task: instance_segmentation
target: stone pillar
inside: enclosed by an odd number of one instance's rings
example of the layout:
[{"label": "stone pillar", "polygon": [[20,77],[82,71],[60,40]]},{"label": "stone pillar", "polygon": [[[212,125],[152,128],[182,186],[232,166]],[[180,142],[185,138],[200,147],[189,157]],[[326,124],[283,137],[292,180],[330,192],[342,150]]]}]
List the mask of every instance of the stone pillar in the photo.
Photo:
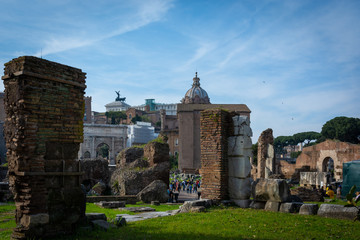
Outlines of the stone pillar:
[{"label": "stone pillar", "polygon": [[164,131],[165,130],[166,120],[166,110],[162,109],[160,110],[161,124],[161,131]]},{"label": "stone pillar", "polygon": [[272,129],[268,129],[262,132],[258,140],[258,155],[257,174],[257,178],[267,178],[271,175],[274,174],[275,166],[275,157],[273,143],[274,142],[273,133]]},{"label": "stone pillar", "polygon": [[229,191],[230,199],[234,201],[238,206],[247,208],[250,204],[251,186],[251,166],[250,159],[252,155],[252,140],[251,142],[252,131],[250,127],[250,119],[246,116],[241,116],[237,115],[232,117],[233,123],[234,128],[232,134],[228,139],[228,150],[229,172]]},{"label": "stone pillar", "polygon": [[215,109],[213,110],[208,110],[202,111],[200,120],[201,130],[200,144],[201,148],[201,166],[200,173],[202,176],[202,198],[218,200],[228,199],[228,149],[227,138],[229,135],[229,126],[232,121],[230,114],[227,111],[219,109]]},{"label": "stone pillar", "polygon": [[85,211],[85,197],[80,187],[79,178],[82,174],[77,159],[80,144],[83,140],[84,95],[85,83],[85,73],[78,69],[34,57],[25,56],[14,59],[6,64],[3,77],[5,88],[5,109],[7,116],[5,123],[5,137],[8,150],[7,157],[9,164],[9,182],[14,195],[16,210],[16,218],[17,228],[15,228],[12,236],[14,239],[43,238],[59,234],[70,233],[79,222],[84,219]]}]

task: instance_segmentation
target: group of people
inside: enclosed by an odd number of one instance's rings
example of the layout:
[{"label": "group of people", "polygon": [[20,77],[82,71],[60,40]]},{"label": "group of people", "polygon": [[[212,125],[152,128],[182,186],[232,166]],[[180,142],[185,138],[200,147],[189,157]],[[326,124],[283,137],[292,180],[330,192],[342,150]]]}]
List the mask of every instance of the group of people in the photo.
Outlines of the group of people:
[{"label": "group of people", "polygon": [[186,191],[186,192],[191,194],[193,193],[197,193],[198,197],[199,200],[201,196],[201,194],[200,181],[198,180],[195,181],[191,180],[185,180],[181,181],[175,180],[171,182],[170,181],[169,187],[167,191],[168,191],[169,198],[168,202],[174,202],[178,203],[178,198],[181,191]]}]

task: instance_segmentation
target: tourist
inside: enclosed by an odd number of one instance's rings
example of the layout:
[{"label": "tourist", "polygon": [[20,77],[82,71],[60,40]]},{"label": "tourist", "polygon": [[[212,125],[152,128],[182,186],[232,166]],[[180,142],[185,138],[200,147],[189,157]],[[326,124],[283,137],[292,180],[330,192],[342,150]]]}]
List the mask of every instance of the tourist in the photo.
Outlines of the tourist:
[{"label": "tourist", "polygon": [[187,193],[189,193],[189,188],[190,190],[189,185],[191,184],[187,183],[186,188]]},{"label": "tourist", "polygon": [[178,197],[180,193],[180,189],[182,188],[177,187],[179,188],[176,188],[174,192],[175,202],[178,203]]},{"label": "tourist", "polygon": [[334,191],[333,191],[331,186],[329,186],[327,191],[326,194],[331,198],[329,199],[334,199]]},{"label": "tourist", "polygon": [[169,187],[167,191],[167,192],[169,196],[168,202],[171,203],[173,203],[173,193],[172,188]]},{"label": "tourist", "polygon": [[356,192],[355,194],[356,196],[354,200],[355,204],[359,201],[360,201],[360,192]]},{"label": "tourist", "polygon": [[191,183],[189,186],[190,195],[192,192],[192,188],[193,188]]},{"label": "tourist", "polygon": [[342,198],[341,197],[341,186],[340,184],[337,188],[336,192],[337,198],[338,199]]},{"label": "tourist", "polygon": [[201,188],[199,187],[198,186],[197,191],[198,199],[200,199],[201,195]]}]

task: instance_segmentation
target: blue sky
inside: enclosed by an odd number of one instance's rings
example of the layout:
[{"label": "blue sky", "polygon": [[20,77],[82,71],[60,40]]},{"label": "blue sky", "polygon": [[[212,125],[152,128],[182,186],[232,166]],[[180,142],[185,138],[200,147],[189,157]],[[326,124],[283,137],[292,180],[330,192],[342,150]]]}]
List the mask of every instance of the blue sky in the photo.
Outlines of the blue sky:
[{"label": "blue sky", "polygon": [[[251,124],[254,134],[254,144],[263,130],[272,128],[275,136],[290,135],[304,131],[320,131],[325,122],[337,116],[360,117],[360,1],[323,1],[317,0],[289,1],[222,1],[158,0],[120,1],[64,0],[60,1],[42,0],[0,0],[1,11],[0,18],[0,65],[21,55],[33,55],[82,69],[87,75],[86,96],[92,96],[93,111],[105,111],[104,105],[115,100],[117,90],[126,98],[129,105],[141,105],[146,98],[152,98],[161,103],[178,103],[191,86],[195,71],[198,71],[201,85],[207,92],[212,103],[247,104],[251,111]],[[0,90],[5,89],[1,83]]]}]

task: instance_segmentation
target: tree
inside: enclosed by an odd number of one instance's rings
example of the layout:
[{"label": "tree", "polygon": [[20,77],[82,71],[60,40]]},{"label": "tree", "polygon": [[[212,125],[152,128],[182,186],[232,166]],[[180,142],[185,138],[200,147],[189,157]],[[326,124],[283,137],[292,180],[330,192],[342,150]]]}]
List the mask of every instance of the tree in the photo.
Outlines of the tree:
[{"label": "tree", "polygon": [[257,165],[257,157],[258,147],[258,143],[254,144],[252,144],[252,150],[253,158],[253,162],[251,162],[255,165]]},{"label": "tree", "polygon": [[108,120],[107,121],[111,120],[110,121],[110,124],[120,124],[122,119],[127,119],[127,116],[125,112],[123,111],[109,111],[111,112],[106,112],[105,115],[106,116]]},{"label": "tree", "polygon": [[305,145],[309,145],[311,141],[315,141],[321,137],[321,134],[313,131],[308,131],[310,132],[304,132],[298,133],[293,135],[294,142],[296,142],[296,144],[301,143],[305,143]]},{"label": "tree", "polygon": [[323,125],[321,133],[324,138],[331,139],[336,139],[342,141],[356,144],[360,142],[360,119],[358,118],[340,117],[336,117],[328,121]]}]

